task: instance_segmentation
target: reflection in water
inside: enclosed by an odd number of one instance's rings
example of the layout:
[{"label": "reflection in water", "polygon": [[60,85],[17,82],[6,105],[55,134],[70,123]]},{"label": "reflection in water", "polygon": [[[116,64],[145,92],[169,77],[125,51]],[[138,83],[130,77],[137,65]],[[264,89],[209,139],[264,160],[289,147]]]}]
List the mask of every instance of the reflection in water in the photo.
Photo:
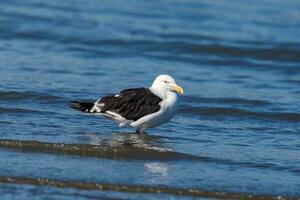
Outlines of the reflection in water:
[{"label": "reflection in water", "polygon": [[166,177],[168,174],[168,168],[169,170],[168,164],[159,162],[148,162],[150,163],[145,163],[144,165],[147,171],[153,174],[154,174]]},{"label": "reflection in water", "polygon": [[122,132],[118,132],[113,135],[113,136],[108,138],[102,135],[99,135],[95,133],[85,133],[88,138],[88,143],[91,145],[105,146],[112,147],[132,147],[159,151],[162,152],[171,151],[175,151],[171,148],[166,147],[166,144],[162,141],[161,137],[153,136],[142,134],[130,133]]},{"label": "reflection in water", "polygon": [[[163,152],[164,151],[175,151],[171,149],[163,146],[165,145],[163,142],[160,137],[151,136],[143,134],[130,133],[126,133],[122,132],[120,133],[116,133],[110,138],[103,138],[95,133],[91,133],[87,134],[90,140],[89,144],[94,145],[106,146],[113,147],[134,147],[138,148],[155,150]],[[166,163],[156,162],[148,162],[144,164],[144,166],[146,171],[156,175],[163,176],[167,176],[168,172],[168,166]]]}]

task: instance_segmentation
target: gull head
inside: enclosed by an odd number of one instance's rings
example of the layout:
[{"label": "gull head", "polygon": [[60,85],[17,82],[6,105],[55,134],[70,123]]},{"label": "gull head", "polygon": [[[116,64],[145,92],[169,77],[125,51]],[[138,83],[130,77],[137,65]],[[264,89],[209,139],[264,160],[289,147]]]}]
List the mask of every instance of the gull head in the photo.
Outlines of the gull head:
[{"label": "gull head", "polygon": [[151,89],[158,92],[162,93],[173,92],[180,94],[183,94],[184,92],[183,88],[178,85],[175,80],[175,79],[168,75],[160,75],[158,76],[157,76],[152,85]]}]

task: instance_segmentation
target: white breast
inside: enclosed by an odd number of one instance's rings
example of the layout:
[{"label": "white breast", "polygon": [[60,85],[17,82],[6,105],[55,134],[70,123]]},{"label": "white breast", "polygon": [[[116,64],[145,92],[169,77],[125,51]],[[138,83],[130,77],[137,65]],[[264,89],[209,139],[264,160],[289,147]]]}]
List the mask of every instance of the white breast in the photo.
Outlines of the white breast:
[{"label": "white breast", "polygon": [[167,122],[176,114],[178,106],[177,103],[177,95],[174,93],[172,92],[171,91],[161,103],[161,109],[157,112],[143,117],[136,121],[131,123],[130,126],[135,128],[142,129],[150,128],[155,127]]}]

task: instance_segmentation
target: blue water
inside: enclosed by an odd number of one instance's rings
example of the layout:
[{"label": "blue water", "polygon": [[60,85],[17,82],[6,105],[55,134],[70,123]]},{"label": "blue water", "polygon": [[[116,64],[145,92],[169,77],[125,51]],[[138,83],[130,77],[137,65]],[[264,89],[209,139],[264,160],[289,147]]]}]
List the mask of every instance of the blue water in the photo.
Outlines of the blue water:
[{"label": "blue water", "polygon": [[[161,188],[196,189],[205,191],[255,195],[282,196],[300,198],[300,2],[296,0],[213,1],[179,0],[150,1],[132,0],[50,0],[1,0],[0,5],[0,185],[1,199],[90,199],[193,199],[193,196],[162,193],[133,193],[129,191],[84,189],[71,187],[63,188],[35,182],[38,178],[60,181],[125,185]],[[147,136],[136,135],[132,129],[120,128],[106,119],[85,115],[69,108],[70,100],[95,100],[101,96],[132,87],[149,86],[158,74],[171,74],[186,91],[180,98],[180,111],[168,124],[149,130]],[[15,183],[1,181],[4,177],[17,178]],[[65,146],[46,146],[50,144],[70,144],[71,151]],[[21,180],[26,178],[34,181],[27,183]],[[34,146],[30,141],[40,142]]]}]

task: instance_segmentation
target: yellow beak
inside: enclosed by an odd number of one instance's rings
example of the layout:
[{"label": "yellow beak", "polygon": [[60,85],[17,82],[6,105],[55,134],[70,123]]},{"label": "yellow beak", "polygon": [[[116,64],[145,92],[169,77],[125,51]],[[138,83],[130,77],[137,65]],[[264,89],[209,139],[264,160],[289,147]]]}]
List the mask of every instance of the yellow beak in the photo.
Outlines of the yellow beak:
[{"label": "yellow beak", "polygon": [[185,93],[184,92],[183,88],[178,85],[174,85],[173,87],[175,92],[181,94]]}]

